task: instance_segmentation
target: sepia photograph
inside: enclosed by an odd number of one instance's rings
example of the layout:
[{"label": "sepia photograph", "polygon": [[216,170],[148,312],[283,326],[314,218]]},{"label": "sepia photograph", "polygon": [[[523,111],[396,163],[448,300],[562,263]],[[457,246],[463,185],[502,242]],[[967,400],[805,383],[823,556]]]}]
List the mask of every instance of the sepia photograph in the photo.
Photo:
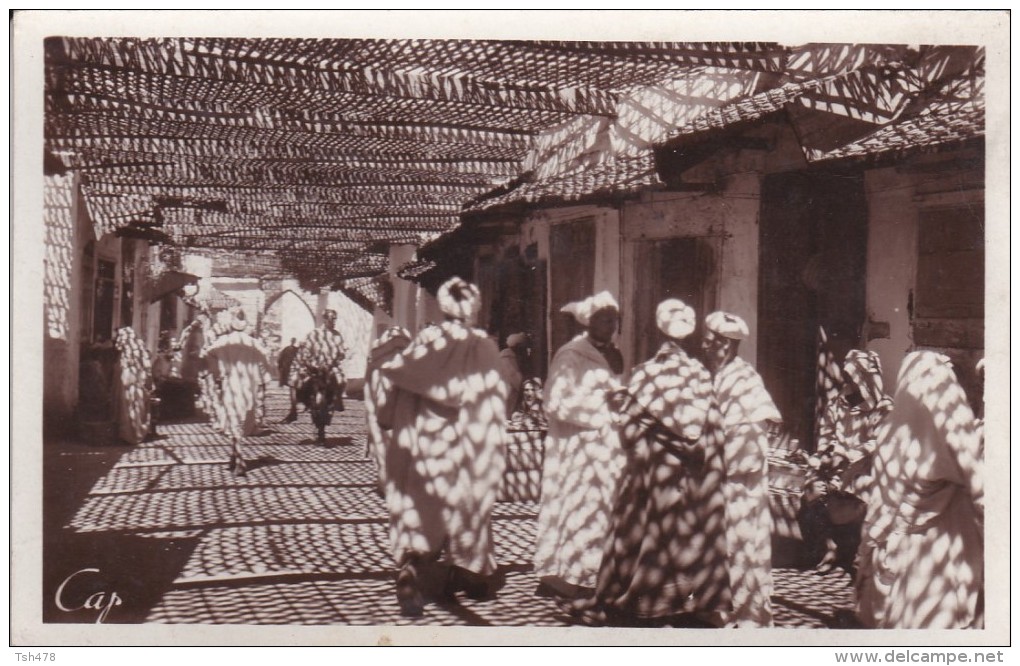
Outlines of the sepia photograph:
[{"label": "sepia photograph", "polygon": [[940,645],[1009,645],[1009,572],[1008,257],[1008,11],[936,12],[585,12],[330,12],[26,11],[12,15],[12,329],[14,340],[12,469],[12,645],[277,645],[287,629],[309,629],[286,644]]}]

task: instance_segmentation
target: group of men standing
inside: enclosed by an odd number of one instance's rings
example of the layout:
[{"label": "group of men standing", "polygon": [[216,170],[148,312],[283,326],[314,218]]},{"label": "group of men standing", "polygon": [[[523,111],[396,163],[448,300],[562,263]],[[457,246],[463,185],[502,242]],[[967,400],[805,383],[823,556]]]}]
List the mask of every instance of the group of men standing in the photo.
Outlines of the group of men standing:
[{"label": "group of men standing", "polygon": [[[770,526],[765,469],[768,431],[780,417],[755,370],[736,356],[739,341],[748,335],[746,323],[734,315],[718,312],[705,319],[707,368],[679,345],[696,327],[695,311],[675,298],[660,304],[656,319],[665,341],[657,354],[624,377],[623,357],[612,341],[619,321],[619,306],[607,291],[565,308],[586,331],[559,349],[552,362],[544,401],[548,424],[535,561],[542,592],[556,596],[563,610],[584,623],[597,624],[685,616],[698,623],[767,626],[771,623]],[[397,327],[385,332],[372,350],[366,375],[366,410],[390,517],[393,554],[398,567],[397,596],[403,614],[420,615],[428,598],[448,598],[462,591],[475,598],[493,594],[497,585],[490,519],[505,467],[507,401],[513,382],[495,342],[473,324],[478,302],[478,288],[455,277],[440,288],[437,299],[446,321],[427,327],[414,337]]]},{"label": "group of men standing", "polygon": [[561,609],[583,624],[644,624],[670,620],[693,626],[771,626],[771,522],[767,494],[766,461],[768,432],[781,418],[755,370],[736,355],[740,340],[748,335],[747,325],[736,315],[718,312],[706,317],[702,348],[706,364],[688,354],[680,344],[696,330],[696,312],[677,298],[659,304],[655,320],[664,341],[654,356],[623,375],[619,352],[612,344],[620,309],[611,295],[605,292],[564,308],[586,331],[557,351],[552,363],[546,399],[549,424],[535,560],[536,573],[548,593],[557,597]]},{"label": "group of men standing", "polygon": [[[658,305],[655,320],[663,342],[653,356],[625,373],[622,355],[613,343],[620,307],[607,291],[563,307],[584,330],[554,354],[543,400],[548,425],[534,560],[540,594],[553,596],[562,612],[582,624],[647,626],[665,621],[686,626],[771,627],[771,522],[767,473],[769,441],[782,419],[756,370],[738,355],[740,342],[750,336],[746,322],[734,314],[716,311],[704,318],[697,346],[685,344],[699,326],[695,310],[676,298]],[[521,376],[510,371],[513,350],[502,353],[486,332],[473,326],[480,299],[478,287],[454,277],[437,291],[444,322],[426,326],[414,336],[398,326],[384,331],[371,350],[366,370],[365,398],[370,447],[379,468],[379,489],[388,507],[392,553],[397,566],[396,597],[404,615],[421,616],[428,599],[491,597],[499,586],[491,520],[506,465],[508,401]],[[848,375],[860,396],[836,403],[825,421],[826,442],[871,441],[875,462],[860,554],[859,615],[866,626],[979,626],[982,621],[983,555],[982,433],[946,360],[931,352],[915,352],[905,359],[894,402],[882,394],[877,366],[864,351],[848,355]],[[241,312],[229,326],[217,325],[203,348],[218,426],[232,439],[231,470],[242,477],[247,466],[240,441],[260,423],[262,393],[269,377],[266,351],[249,335]],[[344,344],[332,310],[325,311],[322,326],[281,355],[281,382],[291,386],[291,409],[284,421],[294,421],[311,377],[326,377],[342,410]]]}]

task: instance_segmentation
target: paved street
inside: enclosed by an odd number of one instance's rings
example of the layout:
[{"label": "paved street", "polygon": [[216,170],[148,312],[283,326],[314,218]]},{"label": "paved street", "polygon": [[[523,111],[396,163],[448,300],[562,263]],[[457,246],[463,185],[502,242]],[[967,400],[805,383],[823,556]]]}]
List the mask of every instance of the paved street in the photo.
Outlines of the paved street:
[{"label": "paved street", "polygon": [[[44,620],[51,622],[95,622],[96,610],[62,611],[54,601],[61,583],[81,569],[99,569],[74,575],[62,590],[64,608],[73,608],[94,591],[115,592],[122,603],[111,609],[106,622],[383,625],[390,624],[514,626],[561,626],[566,622],[550,599],[534,595],[537,585],[531,569],[537,505],[529,502],[499,503],[495,518],[496,553],[507,582],[495,600],[477,602],[459,596],[456,603],[428,606],[423,618],[411,620],[398,615],[384,506],[375,489],[373,464],[366,458],[363,403],[351,400],[329,429],[328,449],[313,446],[314,430],[306,413],[294,424],[276,425],[286,411],[285,393],[275,388],[269,396],[267,418],[271,431],[250,441],[248,458],[257,460],[247,478],[235,479],[227,472],[228,443],[202,422],[160,425],[160,439],[132,447],[91,448],[73,443],[48,443],[45,458],[45,495]],[[779,627],[838,627],[837,617],[852,607],[852,591],[845,574],[822,577],[792,568],[775,568],[775,621]]]}]

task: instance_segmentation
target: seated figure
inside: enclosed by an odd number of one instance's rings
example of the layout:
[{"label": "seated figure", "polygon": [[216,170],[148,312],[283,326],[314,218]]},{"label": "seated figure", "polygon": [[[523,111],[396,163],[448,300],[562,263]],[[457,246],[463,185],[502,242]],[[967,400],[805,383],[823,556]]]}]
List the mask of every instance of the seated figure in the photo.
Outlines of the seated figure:
[{"label": "seated figure", "polygon": [[513,432],[538,431],[546,431],[548,427],[547,419],[543,409],[542,392],[542,381],[537,378],[529,378],[523,382],[521,399],[519,407],[511,416],[508,423],[508,431]]},{"label": "seated figure", "polygon": [[821,574],[829,573],[838,566],[852,573],[872,480],[871,463],[875,450],[878,432],[891,410],[892,400],[884,393],[878,354],[852,349],[848,354],[843,367],[844,387],[838,396],[828,404],[823,417],[816,452],[805,461],[811,469],[811,476],[804,493],[798,519],[809,559]]}]

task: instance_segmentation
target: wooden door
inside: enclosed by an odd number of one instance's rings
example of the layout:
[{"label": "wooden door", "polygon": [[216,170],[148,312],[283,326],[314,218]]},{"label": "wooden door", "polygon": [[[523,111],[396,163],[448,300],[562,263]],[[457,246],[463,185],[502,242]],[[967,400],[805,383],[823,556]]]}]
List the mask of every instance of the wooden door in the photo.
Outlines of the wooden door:
[{"label": "wooden door", "polygon": [[573,318],[558,311],[566,304],[592,295],[594,284],[596,229],[592,217],[551,226],[550,233],[549,286],[550,340],[549,352],[551,357],[560,347],[574,337],[580,330]]},{"label": "wooden door", "polygon": [[632,273],[634,282],[633,322],[634,328],[634,363],[641,362],[651,357],[664,339],[657,327],[655,315],[658,304],[668,298],[676,298],[695,309],[699,328],[683,343],[688,353],[699,355],[698,343],[704,316],[715,308],[718,277],[717,273],[718,239],[703,237],[678,237],[665,239],[634,242]]},{"label": "wooden door", "polygon": [[[827,353],[840,363],[848,350],[860,345],[859,333],[865,318],[865,290],[867,238],[867,207],[861,174],[833,174],[802,171],[768,176],[763,183],[761,203],[759,266],[758,369],[791,434],[812,450],[819,397],[817,389],[819,354]],[[827,350],[819,350],[819,329],[824,329],[829,340]]]}]

